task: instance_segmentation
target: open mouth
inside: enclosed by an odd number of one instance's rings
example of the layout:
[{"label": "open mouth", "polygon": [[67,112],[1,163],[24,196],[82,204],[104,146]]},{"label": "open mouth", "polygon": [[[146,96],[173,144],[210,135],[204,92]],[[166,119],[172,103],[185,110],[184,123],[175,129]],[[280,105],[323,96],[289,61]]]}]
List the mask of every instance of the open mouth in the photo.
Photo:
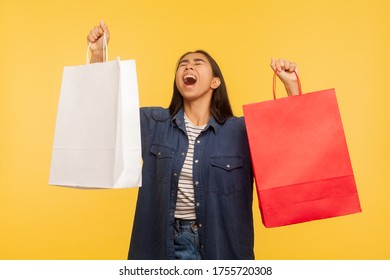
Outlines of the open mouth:
[{"label": "open mouth", "polygon": [[183,80],[185,85],[190,86],[190,85],[194,85],[196,83],[197,79],[195,76],[191,75],[187,75],[185,76],[184,76]]}]

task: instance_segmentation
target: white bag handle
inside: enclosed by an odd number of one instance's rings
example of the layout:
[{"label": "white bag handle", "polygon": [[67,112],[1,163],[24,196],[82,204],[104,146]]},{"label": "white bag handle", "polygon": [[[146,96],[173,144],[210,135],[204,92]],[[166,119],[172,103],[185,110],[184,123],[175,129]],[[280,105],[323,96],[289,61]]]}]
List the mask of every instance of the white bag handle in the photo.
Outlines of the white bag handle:
[{"label": "white bag handle", "polygon": [[[105,62],[108,62],[108,49],[107,40],[105,32],[104,31],[103,38],[103,51],[105,55],[103,58],[103,61],[105,57]],[[92,43],[90,42],[88,45],[88,46],[86,54],[86,64],[89,64],[90,62],[89,55],[89,51]]]}]

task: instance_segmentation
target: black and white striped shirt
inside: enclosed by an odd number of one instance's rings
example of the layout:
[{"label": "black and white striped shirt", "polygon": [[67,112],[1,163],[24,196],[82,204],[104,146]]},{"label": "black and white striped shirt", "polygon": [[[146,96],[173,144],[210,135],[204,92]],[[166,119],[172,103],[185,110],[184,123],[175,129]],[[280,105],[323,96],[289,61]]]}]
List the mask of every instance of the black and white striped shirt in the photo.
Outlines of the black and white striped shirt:
[{"label": "black and white striped shirt", "polygon": [[188,141],[188,149],[184,163],[179,177],[177,199],[175,213],[175,219],[191,220],[195,220],[196,218],[194,198],[193,170],[194,152],[194,147],[195,141],[198,136],[205,127],[207,125],[197,126],[190,121],[184,113],[185,126],[187,131]]}]

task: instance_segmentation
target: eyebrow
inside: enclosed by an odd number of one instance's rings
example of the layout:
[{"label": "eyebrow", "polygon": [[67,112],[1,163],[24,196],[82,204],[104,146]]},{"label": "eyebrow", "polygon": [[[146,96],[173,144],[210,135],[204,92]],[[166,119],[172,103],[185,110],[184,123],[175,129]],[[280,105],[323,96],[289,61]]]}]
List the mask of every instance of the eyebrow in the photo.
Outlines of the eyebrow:
[{"label": "eyebrow", "polygon": [[[205,64],[205,60],[201,58],[196,58],[195,57],[194,62],[204,62]],[[184,59],[180,61],[179,64],[184,63],[188,63],[189,61],[189,59]]]}]

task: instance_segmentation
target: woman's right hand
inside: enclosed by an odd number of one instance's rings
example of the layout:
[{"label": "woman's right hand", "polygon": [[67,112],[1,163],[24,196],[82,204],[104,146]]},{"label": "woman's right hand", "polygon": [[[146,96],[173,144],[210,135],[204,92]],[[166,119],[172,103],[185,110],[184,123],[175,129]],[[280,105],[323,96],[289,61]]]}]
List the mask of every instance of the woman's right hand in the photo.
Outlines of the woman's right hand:
[{"label": "woman's right hand", "polygon": [[103,38],[104,32],[106,35],[107,43],[107,45],[110,37],[110,34],[107,26],[102,20],[98,26],[96,26],[92,29],[87,37],[88,45],[90,42],[91,46],[90,45],[91,53],[91,63],[99,62],[103,62],[104,57],[103,42]]}]

